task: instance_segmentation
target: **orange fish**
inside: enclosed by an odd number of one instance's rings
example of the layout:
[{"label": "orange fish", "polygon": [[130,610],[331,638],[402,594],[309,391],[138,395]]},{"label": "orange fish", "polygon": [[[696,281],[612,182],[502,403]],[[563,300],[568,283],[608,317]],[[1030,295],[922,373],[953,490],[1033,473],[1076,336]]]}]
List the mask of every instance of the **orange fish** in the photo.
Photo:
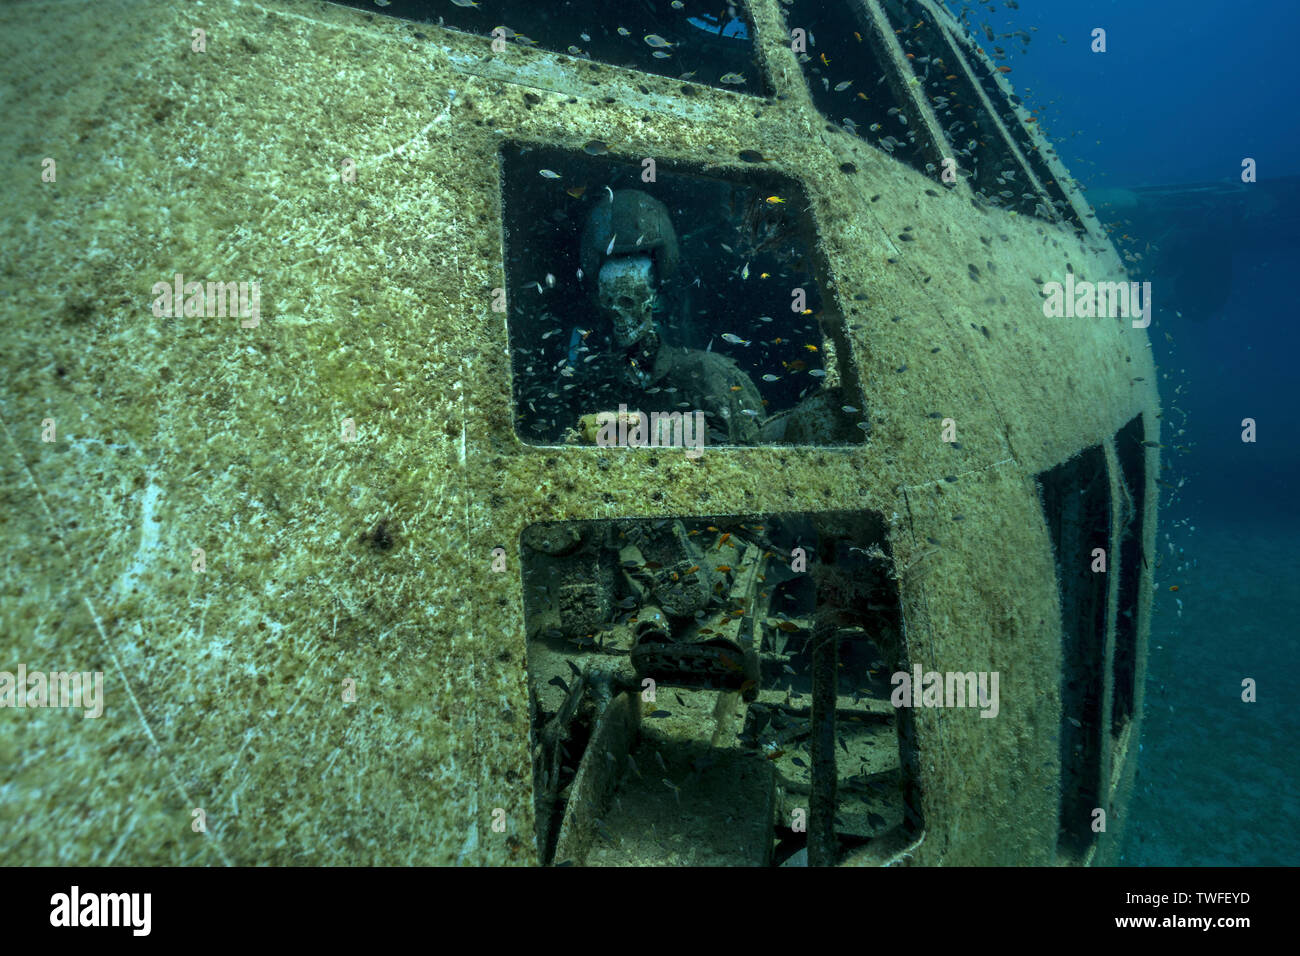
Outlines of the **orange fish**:
[{"label": "orange fish", "polygon": [[730,573],[732,570],[731,566],[725,565],[715,566],[715,570],[722,573]]},{"label": "orange fish", "polygon": [[805,344],[804,348],[812,352],[818,352],[818,346],[811,344]]},{"label": "orange fish", "polygon": [[585,191],[587,185],[583,185],[579,186],[571,187],[565,190],[567,194],[576,199],[581,197]]},{"label": "orange fish", "polygon": [[731,533],[727,533],[723,533],[718,542],[717,549],[721,550],[720,549],[722,545],[728,543],[731,538]]},{"label": "orange fish", "polygon": [[1174,586],[1170,586],[1169,591],[1173,592],[1177,592],[1179,590],[1179,586],[1175,585]]},{"label": "orange fish", "polygon": [[997,71],[1006,74],[1011,72],[1013,70],[1008,66],[1002,65],[997,67]]}]

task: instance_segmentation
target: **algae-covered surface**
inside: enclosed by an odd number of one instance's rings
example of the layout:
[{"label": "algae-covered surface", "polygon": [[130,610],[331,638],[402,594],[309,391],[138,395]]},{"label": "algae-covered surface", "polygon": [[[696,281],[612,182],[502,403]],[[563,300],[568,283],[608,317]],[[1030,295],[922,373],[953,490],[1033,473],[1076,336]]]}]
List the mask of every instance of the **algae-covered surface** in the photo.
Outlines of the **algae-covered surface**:
[{"label": "algae-covered surface", "polygon": [[[1053,862],[1061,608],[1033,476],[1110,437],[1138,414],[1157,439],[1155,379],[1144,332],[1121,320],[1044,318],[1042,281],[1125,279],[1114,250],[1095,234],[978,203],[964,181],[948,188],[826,123],[814,110],[772,1],[752,4],[757,51],[778,95],[762,98],[529,49],[306,0],[210,0],[200,8],[143,0],[103,0],[91,5],[31,2],[0,7],[4,92],[0,384],[4,567],[0,580],[0,668],[104,672],[104,716],[31,708],[0,713],[0,839],[6,860],[37,864],[396,864],[536,862],[519,533],[536,521],[866,509],[887,521],[911,655],[928,668],[1004,672],[1001,719],[921,711],[916,723],[927,833],[914,862]],[[507,279],[497,152],[507,142],[580,149],[596,136],[621,156],[744,178],[750,149],[807,191],[826,308],[819,321],[862,387],[867,441],[842,446],[711,448],[699,459],[649,450],[527,446],[514,431],[506,318],[491,305]],[[156,315],[154,285],[194,280],[260,283],[260,316]]]}]

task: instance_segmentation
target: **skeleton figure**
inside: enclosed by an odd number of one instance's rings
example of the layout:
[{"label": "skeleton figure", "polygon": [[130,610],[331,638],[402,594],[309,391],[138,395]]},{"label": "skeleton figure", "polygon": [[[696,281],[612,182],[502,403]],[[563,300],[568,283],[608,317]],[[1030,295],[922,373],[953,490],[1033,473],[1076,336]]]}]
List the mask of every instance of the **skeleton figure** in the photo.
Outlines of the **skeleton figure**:
[{"label": "skeleton figure", "polygon": [[676,236],[666,206],[640,190],[618,190],[599,200],[589,215],[581,241],[581,262],[584,273],[597,277],[594,293],[596,307],[612,327],[614,341],[625,353],[627,382],[641,391],[654,386],[676,386],[679,398],[704,412],[711,428],[732,444],[753,444],[759,440],[759,419],[764,408],[756,386],[733,360],[712,352],[665,345],[654,317],[660,286],[677,271],[679,254]]}]

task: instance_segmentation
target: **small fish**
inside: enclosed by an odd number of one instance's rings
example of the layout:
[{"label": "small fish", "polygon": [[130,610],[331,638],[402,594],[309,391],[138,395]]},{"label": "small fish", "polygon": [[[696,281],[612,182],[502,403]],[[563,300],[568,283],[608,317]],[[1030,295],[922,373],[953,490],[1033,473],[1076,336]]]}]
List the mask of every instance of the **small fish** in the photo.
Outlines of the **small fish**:
[{"label": "small fish", "polygon": [[733,72],[729,72],[724,74],[719,78],[721,83],[735,85],[743,84],[747,81],[743,75]]},{"label": "small fish", "polygon": [[671,716],[671,712],[661,709],[660,710],[656,710],[647,715],[650,718],[665,718]]},{"label": "small fish", "polygon": [[797,757],[793,757],[791,762],[796,766],[806,769],[808,765],[801,758]]},{"label": "small fish", "polygon": [[851,414],[857,413],[859,410],[858,408],[850,405],[844,405],[840,408],[843,412]]},{"label": "small fish", "polygon": [[725,653],[719,653],[718,657],[720,661],[726,668],[735,672],[742,672],[744,667]]},{"label": "small fish", "polygon": [[833,89],[837,92],[841,92],[848,89],[852,84],[852,80],[846,80],[835,85]]},{"label": "small fish", "polygon": [[572,187],[566,188],[565,192],[573,198],[581,198],[585,191],[587,185],[581,185]]},{"label": "small fish", "polygon": [[[771,274],[766,272],[760,273],[760,278],[763,279],[769,278]],[[763,321],[771,321],[770,317],[761,317],[760,320]]]},{"label": "small fish", "polygon": [[675,45],[658,34],[649,34],[644,37],[644,42],[648,45],[654,48],[669,48]]},{"label": "small fish", "polygon": [[732,333],[728,332],[721,335],[723,340],[731,344],[747,346],[751,345],[751,340],[746,340]]},{"label": "small fish", "polygon": [[787,201],[778,195],[772,195],[765,198],[765,202],[770,205],[784,204]]},{"label": "small fish", "polygon": [[749,273],[749,264],[750,263],[746,262],[742,270],[741,276],[743,280],[747,280]]},{"label": "small fish", "polygon": [[627,37],[631,35],[629,30],[621,26],[617,27],[617,33],[621,36]]},{"label": "small fish", "polygon": [[611,239],[607,247],[606,254],[608,255],[612,255],[616,240],[617,236],[616,233]]},{"label": "small fish", "polygon": [[652,52],[652,57],[662,59],[670,58],[671,54],[662,50],[656,50]]},{"label": "small fish", "polygon": [[450,0],[455,5],[464,8],[477,8],[480,4],[475,0]]},{"label": "small fish", "polygon": [[782,377],[769,373],[762,375],[762,380],[768,382],[774,382],[779,381]]},{"label": "small fish", "polygon": [[804,347],[807,350],[811,352],[816,352],[819,350],[817,345],[811,344],[805,344]]},{"label": "small fish", "polygon": [[658,764],[662,770],[666,773],[668,769],[660,751],[655,751],[655,757]]},{"label": "small fish", "polygon": [[1005,74],[1012,72],[1012,67],[1001,65],[996,68],[998,72]]},{"label": "small fish", "polygon": [[550,169],[540,169],[539,174],[543,177],[549,179],[560,179],[561,175]]},{"label": "small fish", "polygon": [[826,376],[827,372],[823,369],[811,369],[808,374],[813,377],[821,378]]},{"label": "small fish", "polygon": [[685,4],[684,4],[683,0],[672,0],[671,7],[678,10],[684,9]]}]

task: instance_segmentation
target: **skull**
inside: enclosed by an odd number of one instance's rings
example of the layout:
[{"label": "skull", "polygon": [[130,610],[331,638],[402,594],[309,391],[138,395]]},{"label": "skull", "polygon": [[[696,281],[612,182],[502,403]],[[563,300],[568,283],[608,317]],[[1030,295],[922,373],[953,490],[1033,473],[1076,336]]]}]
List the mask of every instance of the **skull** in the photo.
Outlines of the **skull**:
[{"label": "skull", "polygon": [[601,267],[598,279],[598,300],[602,309],[612,322],[615,338],[620,346],[626,348],[638,343],[654,332],[653,309],[655,301],[655,278],[652,260],[648,254],[610,258]]}]

